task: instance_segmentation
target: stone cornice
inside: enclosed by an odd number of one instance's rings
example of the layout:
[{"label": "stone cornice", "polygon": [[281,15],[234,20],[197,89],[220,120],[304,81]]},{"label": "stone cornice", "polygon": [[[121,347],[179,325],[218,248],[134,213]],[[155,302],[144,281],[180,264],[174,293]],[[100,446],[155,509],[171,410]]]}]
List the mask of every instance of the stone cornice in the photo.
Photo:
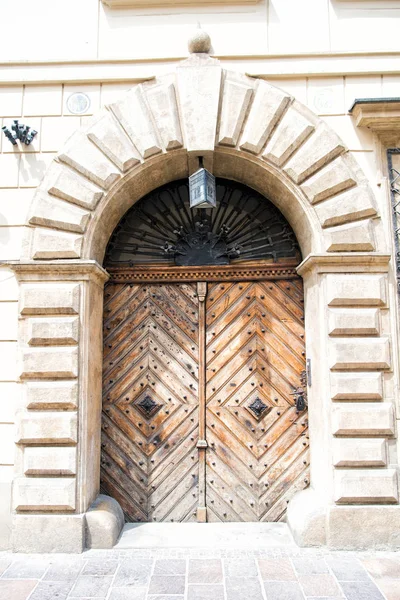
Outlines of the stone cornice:
[{"label": "stone cornice", "polygon": [[[16,61],[0,62],[0,85],[72,83],[127,82],[132,84],[149,80],[156,76],[171,71],[171,65],[185,58],[181,56],[167,57],[111,59],[40,61]],[[393,74],[400,74],[400,52],[374,52],[332,53],[322,53],[251,55],[234,55],[216,56],[222,63],[222,67],[247,72],[252,76],[271,80],[305,76],[309,77],[354,75]]]},{"label": "stone cornice", "polygon": [[107,272],[94,260],[64,260],[38,261],[1,261],[0,265],[6,266],[13,270],[19,281],[38,280],[42,281],[47,280],[51,281],[64,280],[93,280],[102,285],[108,280],[109,276]]},{"label": "stone cornice", "polygon": [[392,257],[388,254],[380,253],[371,254],[354,252],[356,253],[318,254],[311,254],[307,256],[297,268],[297,272],[302,277],[311,273],[347,272],[351,273],[360,272],[387,272],[389,263]]},{"label": "stone cornice", "polygon": [[250,4],[257,4],[261,0],[102,0],[103,3],[110,8],[133,8],[174,6],[181,5],[189,6],[212,5],[216,4],[221,5]]},{"label": "stone cornice", "polygon": [[356,99],[349,111],[353,116],[358,127],[366,127],[379,134],[393,133],[394,130],[400,131],[400,97],[394,98],[370,98]]}]

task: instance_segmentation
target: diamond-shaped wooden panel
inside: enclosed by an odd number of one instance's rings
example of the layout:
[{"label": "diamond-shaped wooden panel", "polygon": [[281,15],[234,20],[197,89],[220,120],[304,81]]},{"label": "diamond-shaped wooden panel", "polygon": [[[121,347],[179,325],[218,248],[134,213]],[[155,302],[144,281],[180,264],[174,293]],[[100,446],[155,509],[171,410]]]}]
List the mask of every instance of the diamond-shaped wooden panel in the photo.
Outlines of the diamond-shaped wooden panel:
[{"label": "diamond-shaped wooden panel", "polygon": [[178,521],[193,520],[198,501],[198,453],[196,447],[198,423],[198,305],[195,286],[187,284],[170,285],[120,284],[109,283],[105,288],[104,329],[103,395],[101,490],[117,499],[124,511],[127,521]]},{"label": "diamond-shaped wooden panel", "polygon": [[278,521],[284,518],[288,501],[297,490],[307,487],[309,480],[308,427],[307,412],[297,412],[292,392],[300,383],[301,373],[305,367],[303,289],[301,280],[210,284],[207,299],[207,341],[206,362],[207,384],[206,389],[207,403],[206,420],[208,444],[206,474],[207,512],[208,521]]}]

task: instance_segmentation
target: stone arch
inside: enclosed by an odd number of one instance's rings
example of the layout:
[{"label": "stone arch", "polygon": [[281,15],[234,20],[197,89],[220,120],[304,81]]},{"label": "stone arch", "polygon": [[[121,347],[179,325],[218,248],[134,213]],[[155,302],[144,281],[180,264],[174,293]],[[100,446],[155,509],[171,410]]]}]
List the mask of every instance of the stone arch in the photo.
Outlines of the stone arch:
[{"label": "stone arch", "polygon": [[362,172],[337,135],[320,119],[288,94],[264,81],[222,69],[218,62],[205,54],[194,54],[177,68],[176,72],[133,87],[121,100],[108,106],[93,118],[86,127],[72,136],[56,158],[36,192],[29,217],[29,237],[25,245],[25,257],[32,259],[94,259],[101,262],[106,241],[124,212],[141,196],[168,181],[187,176],[197,168],[197,156],[204,156],[206,166],[217,175],[237,180],[250,185],[271,198],[291,223],[301,244],[304,257],[312,252],[373,251],[377,248],[372,218],[378,216],[374,197]]},{"label": "stone arch", "polygon": [[[101,325],[103,285],[108,275],[100,266],[112,230],[129,207],[144,194],[172,180],[185,177],[197,169],[199,155],[213,174],[249,185],[274,202],[293,227],[304,256],[298,271],[304,278],[307,355],[312,361],[312,386],[309,390],[309,412],[311,439],[311,488],[290,502],[287,519],[299,542],[308,545],[330,544],[334,548],[397,547],[391,531],[400,521],[396,470],[389,465],[388,438],[394,438],[393,379],[398,375],[391,356],[389,335],[395,331],[394,286],[388,286],[390,254],[373,195],[366,178],[339,138],[324,122],[283,91],[263,81],[224,69],[205,53],[192,54],[174,73],[134,86],[120,101],[105,108],[67,141],[38,188],[31,207],[21,262],[12,265],[20,281],[20,376],[24,398],[18,418],[16,476],[14,486],[13,548],[18,551],[80,551],[88,539],[94,547],[112,543],[120,525],[118,510],[97,499],[99,490],[101,379]],[[354,448],[360,457],[353,461]],[[364,446],[359,438],[368,438]]]}]

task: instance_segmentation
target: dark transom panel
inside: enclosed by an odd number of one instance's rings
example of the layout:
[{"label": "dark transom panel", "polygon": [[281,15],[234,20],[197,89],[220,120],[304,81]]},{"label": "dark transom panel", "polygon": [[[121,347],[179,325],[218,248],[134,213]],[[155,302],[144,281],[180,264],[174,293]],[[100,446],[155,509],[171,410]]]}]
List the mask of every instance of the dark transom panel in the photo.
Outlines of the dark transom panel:
[{"label": "dark transom panel", "polygon": [[113,233],[107,248],[104,264],[106,268],[131,266],[143,264],[160,263],[182,266],[211,265],[225,265],[232,262],[262,259],[274,262],[287,258],[300,258],[300,253],[294,232],[286,220],[273,204],[251,188],[226,179],[217,179],[217,205],[215,209],[190,209],[188,181],[184,179],[170,183],[150,193],[135,204],[124,216]]}]

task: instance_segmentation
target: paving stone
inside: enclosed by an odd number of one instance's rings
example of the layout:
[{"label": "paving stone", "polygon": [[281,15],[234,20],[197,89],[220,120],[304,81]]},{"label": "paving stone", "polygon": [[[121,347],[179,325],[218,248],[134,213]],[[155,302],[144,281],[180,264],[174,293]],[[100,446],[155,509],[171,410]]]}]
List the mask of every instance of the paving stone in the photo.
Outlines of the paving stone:
[{"label": "paving stone", "polygon": [[0,580],[0,600],[27,600],[33,589],[34,589],[38,582],[37,580]]},{"label": "paving stone", "polygon": [[80,575],[76,581],[71,591],[71,596],[76,597],[91,597],[104,598],[107,594],[113,579],[113,577],[100,577],[85,575]]},{"label": "paving stone", "polygon": [[153,559],[123,559],[121,563],[114,580],[113,586],[117,587],[132,586],[143,586],[148,584],[153,564]]},{"label": "paving stone", "polygon": [[47,560],[28,558],[18,557],[15,561],[11,563],[2,576],[3,579],[41,579],[45,573],[49,566],[50,562]]},{"label": "paving stone", "polygon": [[81,559],[63,559],[62,562],[52,562],[49,567],[44,577],[44,580],[55,581],[59,582],[64,581],[69,581],[77,579],[78,575],[80,574],[86,563],[86,562]]},{"label": "paving stone", "polygon": [[400,579],[400,557],[399,559],[379,557],[380,558],[370,558],[362,559],[361,561],[363,565],[371,575],[375,578],[385,578]]},{"label": "paving stone", "polygon": [[259,559],[258,562],[262,579],[265,581],[294,581],[297,579],[290,560],[285,558],[271,560],[269,559]]},{"label": "paving stone", "polygon": [[[207,584],[203,585],[199,584],[192,584],[188,586],[188,593],[187,600],[224,600],[224,589],[223,585],[213,584]],[[160,600],[159,596],[154,598],[154,600]],[[170,597],[172,600],[177,597]]]},{"label": "paving stone", "polygon": [[293,558],[292,561],[296,572],[300,575],[328,574],[330,573],[328,566],[323,558]]},{"label": "paving stone", "polygon": [[246,578],[240,577],[231,577],[226,579],[226,596],[227,600],[242,600],[246,598],[253,600],[263,600],[263,597],[260,583],[258,577],[250,577]]},{"label": "paving stone", "polygon": [[[120,587],[112,588],[110,595],[108,596],[108,600],[146,600],[147,587],[139,587],[127,586],[125,587]],[[158,599],[161,600],[161,596],[157,596]]]},{"label": "paving stone", "polygon": [[377,579],[376,583],[381,592],[385,595],[387,600],[400,600],[400,590],[399,579],[394,579],[387,578],[383,579]]},{"label": "paving stone", "polygon": [[339,581],[369,581],[369,577],[366,571],[358,560],[349,556],[350,557],[327,557],[326,561],[328,565],[332,570],[334,574]]},{"label": "paving stone", "polygon": [[154,571],[154,575],[186,575],[186,560],[182,559],[157,559],[155,563]]},{"label": "paving stone", "polygon": [[375,584],[370,580],[366,581],[342,581],[340,584],[346,596],[347,600],[385,600],[384,596],[381,593]]},{"label": "paving stone", "polygon": [[334,577],[329,574],[314,574],[312,575],[303,575],[299,576],[299,582],[306,596],[340,596],[341,591]]},{"label": "paving stone", "polygon": [[304,600],[304,596],[298,583],[291,581],[269,581],[264,583],[265,590],[268,600]]},{"label": "paving stone", "polygon": [[11,563],[11,558],[4,557],[0,558],[0,576],[5,572],[10,565]]},{"label": "paving stone", "polygon": [[150,595],[152,596],[147,596],[147,600],[184,600],[184,596],[170,595]]},{"label": "paving stone", "polygon": [[109,576],[114,575],[116,570],[118,566],[118,560],[106,560],[102,561],[97,559],[89,559],[82,572],[82,575],[89,575],[98,577]]},{"label": "paving stone", "polygon": [[41,581],[37,586],[32,594],[29,598],[29,600],[66,600],[67,597],[72,587],[73,583],[72,581],[68,582]]},{"label": "paving stone", "polygon": [[183,594],[185,591],[185,576],[177,576],[172,575],[168,576],[153,576],[150,581],[149,594]]},{"label": "paving stone", "polygon": [[224,562],[225,575],[228,577],[256,577],[258,574],[256,564],[254,559],[225,559]]},{"label": "paving stone", "polygon": [[220,559],[189,559],[189,570],[188,583],[221,583],[223,578],[222,563]]}]

